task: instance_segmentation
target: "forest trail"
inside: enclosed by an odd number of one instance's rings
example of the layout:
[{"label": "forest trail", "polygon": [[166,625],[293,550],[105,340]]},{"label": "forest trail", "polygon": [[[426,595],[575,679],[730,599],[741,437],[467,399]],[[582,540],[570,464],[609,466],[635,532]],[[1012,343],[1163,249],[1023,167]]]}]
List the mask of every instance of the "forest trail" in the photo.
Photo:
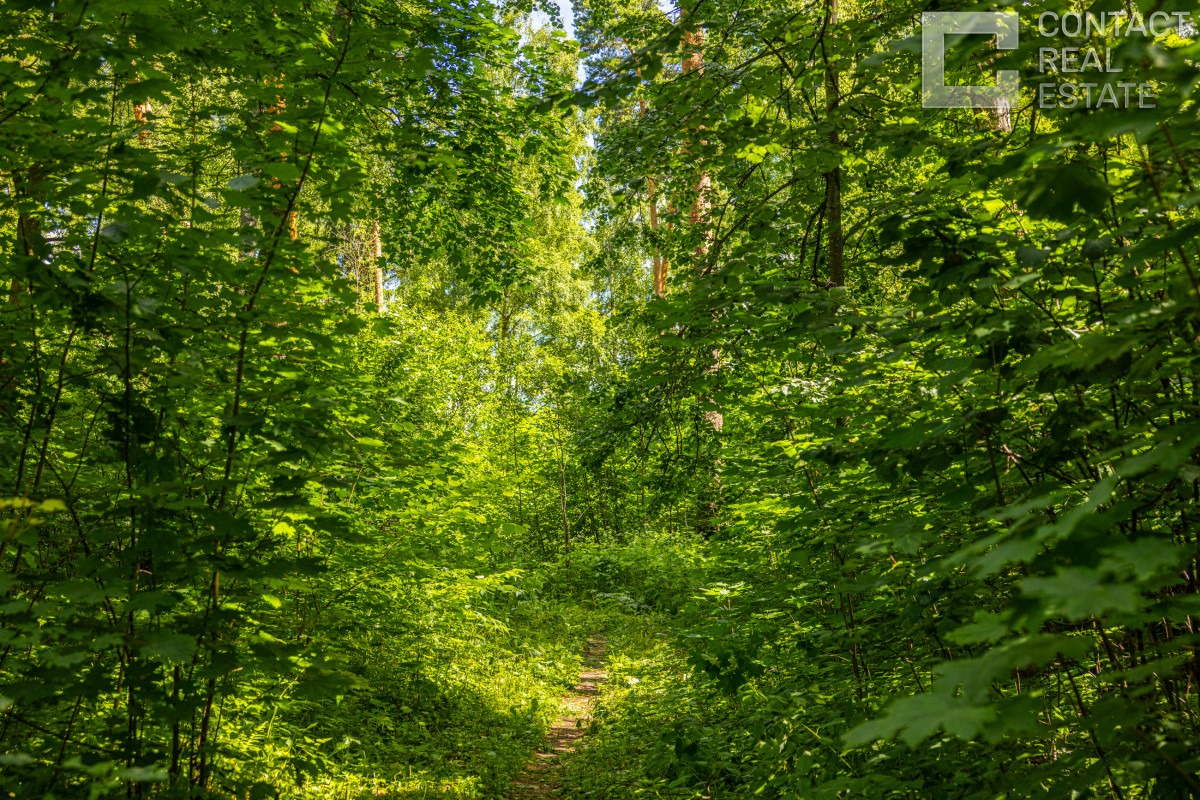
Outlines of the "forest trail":
[{"label": "forest trail", "polygon": [[566,711],[551,726],[548,732],[546,746],[527,763],[524,771],[514,782],[510,800],[532,800],[539,798],[559,797],[561,757],[576,748],[582,741],[601,684],[607,680],[607,673],[604,668],[607,640],[602,636],[589,637],[584,653],[584,661],[578,684],[572,692],[562,696]]}]

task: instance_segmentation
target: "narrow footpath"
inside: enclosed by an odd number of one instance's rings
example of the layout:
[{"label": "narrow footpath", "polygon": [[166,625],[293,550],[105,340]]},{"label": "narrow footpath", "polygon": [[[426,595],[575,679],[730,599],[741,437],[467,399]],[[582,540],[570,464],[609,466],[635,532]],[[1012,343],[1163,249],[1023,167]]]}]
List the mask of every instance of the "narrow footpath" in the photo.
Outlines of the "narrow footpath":
[{"label": "narrow footpath", "polygon": [[584,663],[579,682],[573,691],[561,697],[566,710],[549,728],[546,746],[527,763],[524,772],[515,781],[509,800],[533,800],[537,798],[559,797],[561,757],[576,748],[581,742],[589,722],[599,685],[607,680],[607,673],[604,668],[607,641],[600,635],[589,639],[584,652]]}]

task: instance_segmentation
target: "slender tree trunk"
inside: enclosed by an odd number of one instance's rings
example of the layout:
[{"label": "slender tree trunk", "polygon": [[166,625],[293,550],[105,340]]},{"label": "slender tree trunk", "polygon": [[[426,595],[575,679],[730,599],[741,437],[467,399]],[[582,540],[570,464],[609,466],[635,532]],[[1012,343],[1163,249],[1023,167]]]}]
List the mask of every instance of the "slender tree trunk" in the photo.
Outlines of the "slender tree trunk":
[{"label": "slender tree trunk", "polygon": [[[134,106],[134,114],[136,122],[140,125],[146,125],[148,122],[148,116],[153,113],[153,107],[150,101],[147,100]],[[138,131],[138,138],[139,144],[146,145],[150,143],[150,134],[148,130],[143,129]]]},{"label": "slender tree trunk", "polygon": [[375,267],[374,274],[375,301],[378,313],[382,314],[385,310],[383,269],[380,265],[383,253],[381,243],[380,225],[379,220],[375,218],[372,229],[372,250]]},{"label": "slender tree trunk", "polygon": [[[668,260],[656,249],[653,258],[654,293],[659,297],[664,297],[666,292],[666,286],[668,275]],[[647,179],[650,194],[649,215],[651,231],[657,232],[659,225],[657,206],[656,188],[653,179]]]},{"label": "slender tree trunk", "polygon": [[[655,294],[659,297],[665,297],[666,285],[668,273],[668,261],[656,248],[653,258],[653,282]],[[647,176],[647,183],[649,195],[649,218],[651,230],[656,232],[658,228],[657,202],[654,179]],[[643,97],[639,102],[639,114],[643,119],[647,112],[647,102]],[[627,40],[622,40],[628,49],[631,57],[635,56],[635,52]],[[641,70],[640,67],[637,71],[637,77],[641,78]],[[651,4],[647,3],[644,10],[649,10]]]},{"label": "slender tree trunk", "polygon": [[[682,71],[685,76],[693,72],[702,76],[704,72],[703,59],[703,51],[705,36],[703,28],[699,28],[684,35],[683,40],[685,51],[682,62]],[[689,223],[693,226],[707,222],[708,214],[708,200],[707,196],[710,180],[707,172],[701,170],[695,188],[695,195],[689,214]],[[698,268],[702,263],[702,257],[709,252],[709,239],[707,235],[696,250]],[[700,141],[701,147],[706,143]]]},{"label": "slender tree trunk", "polygon": [[[298,237],[298,215],[295,209],[288,212],[283,222],[287,227],[289,237],[291,241],[296,241]],[[285,112],[287,102],[283,96],[276,96],[275,104],[266,108],[263,113],[280,115]],[[267,79],[268,84],[280,90],[284,90],[283,75],[282,72],[272,85],[272,79],[269,75]],[[270,129],[270,133],[277,133],[283,130],[279,123],[273,123]],[[271,183],[274,188],[280,188],[281,184],[278,179],[272,178]],[[276,209],[276,216],[283,216],[284,210]],[[289,154],[285,151],[280,154],[285,161]]]},{"label": "slender tree trunk", "polygon": [[565,457],[564,449],[562,443],[556,442],[559,457],[560,477],[560,503],[562,518],[565,563],[569,566],[570,550],[570,529],[567,506],[566,480]]},{"label": "slender tree trunk", "polygon": [[[704,74],[703,58],[704,28],[698,28],[683,37],[685,52],[682,63],[682,70],[685,75],[695,72],[699,75]],[[695,186],[695,196],[689,212],[689,223],[693,226],[706,224],[708,220],[710,177],[706,171],[701,170]],[[702,275],[705,269],[704,262],[710,248],[711,232],[706,232],[702,240],[696,247],[696,268]],[[718,411],[707,411],[706,416],[714,431],[721,432],[723,428],[723,414]],[[719,348],[712,351],[714,362],[708,373],[718,372],[721,357]],[[701,141],[699,145],[703,146],[706,142]]]},{"label": "slender tree trunk", "polygon": [[[844,235],[842,219],[842,201],[841,170],[839,164],[826,174],[826,208],[828,223],[828,238],[829,286],[845,286],[844,246]],[[825,70],[826,110],[826,120],[832,126],[840,105],[840,96],[837,71],[830,61],[825,39],[835,27],[838,21],[838,11],[837,0],[828,0],[826,23],[826,35],[822,37],[821,46]],[[835,156],[840,145],[840,138],[836,127],[831,127],[829,134],[829,145]]]},{"label": "slender tree trunk", "polygon": [[[178,781],[180,774],[180,759],[182,750],[181,735],[181,721],[177,716],[172,724],[170,762],[168,770],[169,782],[173,784]],[[171,702],[174,712],[178,715],[180,700],[181,667],[176,665],[173,670],[173,676]]]},{"label": "slender tree trunk", "polygon": [[[239,249],[238,260],[243,261],[254,258],[255,254],[254,240],[253,235],[246,235],[243,233]],[[253,229],[257,228],[258,222],[257,218],[247,209],[243,208],[240,212],[240,225],[242,229]]]},{"label": "slender tree trunk", "polygon": [[647,514],[645,472],[647,449],[646,436],[644,428],[639,427],[640,441],[640,448],[639,452],[640,460],[639,472],[641,497],[641,518],[643,535],[647,534],[647,524],[648,526]]},{"label": "slender tree trunk", "polygon": [[[22,213],[18,215],[17,228],[17,246],[18,254],[25,257],[35,257],[38,253],[38,243],[41,238],[41,220],[39,215]],[[42,177],[40,165],[34,164],[28,170],[23,180],[18,177],[14,182],[14,193],[17,199],[31,195],[36,198],[41,197],[36,187]],[[22,290],[20,282],[15,277],[11,284],[9,301],[15,305],[19,301]]]},{"label": "slender tree trunk", "polygon": [[[715,461],[708,485],[704,486],[698,499],[697,531],[708,539],[720,525],[718,521],[721,511],[722,482],[721,478],[722,462],[719,456]],[[694,73],[704,75],[703,61],[705,36],[704,29],[699,26],[683,36],[684,52],[681,69],[684,75]],[[695,194],[689,213],[689,225],[694,226],[706,226],[708,222],[710,179],[709,174],[701,168],[694,189]],[[700,276],[707,272],[706,262],[711,242],[712,231],[706,231],[695,249],[695,268]],[[720,410],[705,410],[704,416],[714,433],[720,434],[723,430],[724,417]],[[706,370],[709,375],[719,372],[721,363],[721,351],[718,346],[711,351],[712,365]],[[707,394],[699,398],[702,404],[709,404],[712,400]],[[714,327],[717,321],[717,314],[713,312]],[[701,139],[698,144],[702,147],[707,143]],[[699,125],[696,130],[704,130]]]}]

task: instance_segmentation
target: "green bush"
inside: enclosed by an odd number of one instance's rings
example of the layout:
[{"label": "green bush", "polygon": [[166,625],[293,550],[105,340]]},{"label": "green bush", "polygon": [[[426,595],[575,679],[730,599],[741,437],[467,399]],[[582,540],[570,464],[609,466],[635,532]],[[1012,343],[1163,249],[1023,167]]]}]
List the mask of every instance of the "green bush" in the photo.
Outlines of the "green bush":
[{"label": "green bush", "polygon": [[695,542],[647,538],[628,545],[617,545],[586,543],[574,547],[568,562],[560,563],[550,575],[547,582],[550,591],[564,597],[571,597],[591,602],[594,606],[613,605],[630,612],[654,610],[674,614],[682,607],[702,579],[704,558]]}]

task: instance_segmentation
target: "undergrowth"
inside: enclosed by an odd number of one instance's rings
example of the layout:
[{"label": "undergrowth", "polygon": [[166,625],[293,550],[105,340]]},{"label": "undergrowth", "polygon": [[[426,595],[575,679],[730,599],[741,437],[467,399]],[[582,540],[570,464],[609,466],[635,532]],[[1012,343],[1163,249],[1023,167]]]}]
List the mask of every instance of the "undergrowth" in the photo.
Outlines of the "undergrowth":
[{"label": "undergrowth", "polygon": [[369,626],[346,635],[339,649],[348,654],[347,668],[359,678],[359,688],[341,697],[286,702],[272,721],[305,736],[270,736],[271,721],[236,738],[242,742],[261,743],[253,763],[259,774],[247,776],[277,789],[281,798],[344,800],[375,797],[462,800],[503,797],[512,778],[541,743],[550,720],[559,714],[559,695],[574,683],[579,672],[580,649],[587,631],[586,610],[572,603],[528,598],[491,611],[496,615],[429,617],[414,635],[396,636],[394,631]]},{"label": "undergrowth", "polygon": [[585,641],[596,634],[604,636],[622,679],[641,680],[634,666],[642,653],[654,653],[663,647],[666,620],[694,590],[704,567],[697,549],[672,551],[651,540],[621,547],[577,546],[570,562],[506,574],[505,580],[480,581],[474,593],[442,597],[428,585],[397,593],[390,602],[367,604],[323,631],[344,661],[324,666],[355,676],[355,687],[339,697],[303,697],[282,690],[272,712],[231,704],[225,711],[245,783],[274,789],[261,795],[294,800],[356,800],[375,797],[468,800],[505,797],[512,780],[543,741],[550,722],[561,712],[560,697],[577,684]]},{"label": "undergrowth", "polygon": [[570,757],[563,774],[567,797],[591,800],[614,798],[694,796],[674,765],[674,733],[685,711],[696,703],[684,659],[671,648],[665,617],[640,615],[610,621],[607,670],[609,679],[595,707],[586,745]]}]

